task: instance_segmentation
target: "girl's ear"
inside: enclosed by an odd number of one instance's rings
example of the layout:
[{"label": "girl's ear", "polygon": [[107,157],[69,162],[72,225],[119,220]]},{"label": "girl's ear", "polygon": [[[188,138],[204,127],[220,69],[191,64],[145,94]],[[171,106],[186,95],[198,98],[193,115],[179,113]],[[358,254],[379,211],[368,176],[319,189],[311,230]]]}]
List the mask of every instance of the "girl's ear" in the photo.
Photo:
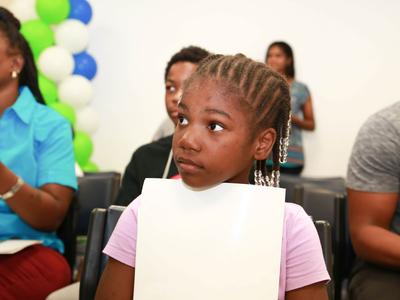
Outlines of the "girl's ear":
[{"label": "girl's ear", "polygon": [[256,138],[256,141],[254,157],[255,160],[263,160],[267,159],[271,152],[276,139],[276,134],[277,136],[275,129],[271,128],[267,128],[259,133]]}]

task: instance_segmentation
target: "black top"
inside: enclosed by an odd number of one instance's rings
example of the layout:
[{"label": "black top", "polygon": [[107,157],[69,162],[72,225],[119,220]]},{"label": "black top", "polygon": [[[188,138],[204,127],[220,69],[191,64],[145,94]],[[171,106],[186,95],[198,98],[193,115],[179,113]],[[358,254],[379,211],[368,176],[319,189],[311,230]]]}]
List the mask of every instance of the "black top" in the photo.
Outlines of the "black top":
[{"label": "black top", "polygon": [[[141,146],[134,152],[130,161],[126,168],[122,181],[122,184],[116,200],[116,205],[126,206],[134,199],[141,194],[144,181],[147,178],[162,178],[172,145],[172,135],[170,135],[157,141]],[[177,175],[178,173],[175,163],[172,159],[167,178]]]}]

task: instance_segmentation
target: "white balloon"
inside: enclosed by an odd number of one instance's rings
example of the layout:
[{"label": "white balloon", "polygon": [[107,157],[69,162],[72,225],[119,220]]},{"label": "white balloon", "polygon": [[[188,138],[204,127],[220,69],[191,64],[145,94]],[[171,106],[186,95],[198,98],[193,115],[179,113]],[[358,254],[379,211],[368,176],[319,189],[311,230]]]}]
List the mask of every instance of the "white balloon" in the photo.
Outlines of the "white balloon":
[{"label": "white balloon", "polygon": [[15,0],[13,1],[12,1],[8,8],[20,21],[21,23],[29,20],[38,19],[38,16],[36,12],[35,5],[36,0]]},{"label": "white balloon", "polygon": [[91,100],[93,95],[93,91],[91,82],[86,78],[80,75],[72,75],[63,80],[58,86],[58,96],[60,101],[69,104],[74,108],[79,109],[83,107],[88,104]]},{"label": "white balloon", "polygon": [[10,10],[10,7],[11,3],[12,3],[17,0],[0,0],[0,6],[2,6],[9,10]]},{"label": "white balloon", "polygon": [[62,22],[55,30],[55,38],[56,44],[63,47],[67,49],[74,54],[81,52],[86,49],[88,44],[88,40],[89,36],[87,26],[79,20],[70,19]]},{"label": "white balloon", "polygon": [[47,48],[40,54],[38,62],[39,69],[44,75],[50,79],[58,82],[64,79],[72,73],[74,69],[74,60],[72,55],[69,51],[62,47],[57,46],[53,46]]},{"label": "white balloon", "polygon": [[97,129],[99,125],[99,118],[97,112],[91,107],[87,106],[77,111],[77,114],[76,127],[78,131],[82,131],[87,133],[90,135],[94,133]]}]

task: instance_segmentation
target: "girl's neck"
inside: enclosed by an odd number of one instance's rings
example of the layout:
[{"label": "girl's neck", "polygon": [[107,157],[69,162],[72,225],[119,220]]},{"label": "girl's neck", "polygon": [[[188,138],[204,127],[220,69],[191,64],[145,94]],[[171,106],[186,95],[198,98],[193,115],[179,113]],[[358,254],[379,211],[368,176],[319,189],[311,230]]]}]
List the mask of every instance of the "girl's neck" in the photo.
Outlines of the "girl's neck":
[{"label": "girl's neck", "polygon": [[10,83],[1,87],[0,88],[0,117],[1,117],[6,109],[11,106],[15,103],[18,97],[19,91],[18,86],[18,82],[19,81],[15,80]]}]

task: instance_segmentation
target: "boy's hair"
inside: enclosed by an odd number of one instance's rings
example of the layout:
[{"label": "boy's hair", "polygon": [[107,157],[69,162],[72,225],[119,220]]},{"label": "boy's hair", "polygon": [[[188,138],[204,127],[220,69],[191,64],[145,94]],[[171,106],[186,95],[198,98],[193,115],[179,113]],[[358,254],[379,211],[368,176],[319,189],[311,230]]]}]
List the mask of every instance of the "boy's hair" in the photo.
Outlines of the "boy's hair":
[{"label": "boy's hair", "polygon": [[179,62],[188,62],[196,64],[198,64],[205,58],[211,54],[208,51],[202,48],[195,46],[191,46],[183,48],[181,50],[172,56],[170,60],[167,64],[165,71],[165,75],[164,78],[166,82],[168,75],[169,71],[173,65]]},{"label": "boy's hair", "polygon": [[36,67],[34,61],[33,55],[28,43],[24,37],[19,31],[21,26],[17,18],[9,11],[3,7],[0,7],[0,31],[5,37],[8,41],[11,49],[18,50],[24,59],[24,65],[19,77],[19,86],[28,86],[35,98],[37,102],[44,104],[44,99],[40,91],[38,83],[38,76]]},{"label": "boy's hair", "polygon": [[[240,101],[246,103],[251,115],[249,118],[254,129],[254,136],[261,130],[271,127],[275,129],[277,134],[277,138],[272,150],[273,166],[273,171],[279,171],[282,157],[282,148],[281,144],[288,139],[289,134],[290,106],[290,93],[288,84],[282,76],[264,64],[256,62],[240,54],[234,56],[212,55],[201,62],[196,70],[186,83],[184,91],[188,90],[197,80],[212,80],[222,85],[227,91],[238,97]],[[266,165],[266,161],[257,161],[257,168],[265,175],[267,174]]]},{"label": "boy's hair", "polygon": [[273,47],[277,47],[281,49],[284,53],[287,58],[291,59],[291,63],[285,68],[284,74],[289,78],[294,78],[295,76],[294,57],[293,51],[289,44],[285,42],[281,41],[276,41],[269,45],[268,49],[266,53],[265,62],[267,62],[268,54],[271,48]]}]

